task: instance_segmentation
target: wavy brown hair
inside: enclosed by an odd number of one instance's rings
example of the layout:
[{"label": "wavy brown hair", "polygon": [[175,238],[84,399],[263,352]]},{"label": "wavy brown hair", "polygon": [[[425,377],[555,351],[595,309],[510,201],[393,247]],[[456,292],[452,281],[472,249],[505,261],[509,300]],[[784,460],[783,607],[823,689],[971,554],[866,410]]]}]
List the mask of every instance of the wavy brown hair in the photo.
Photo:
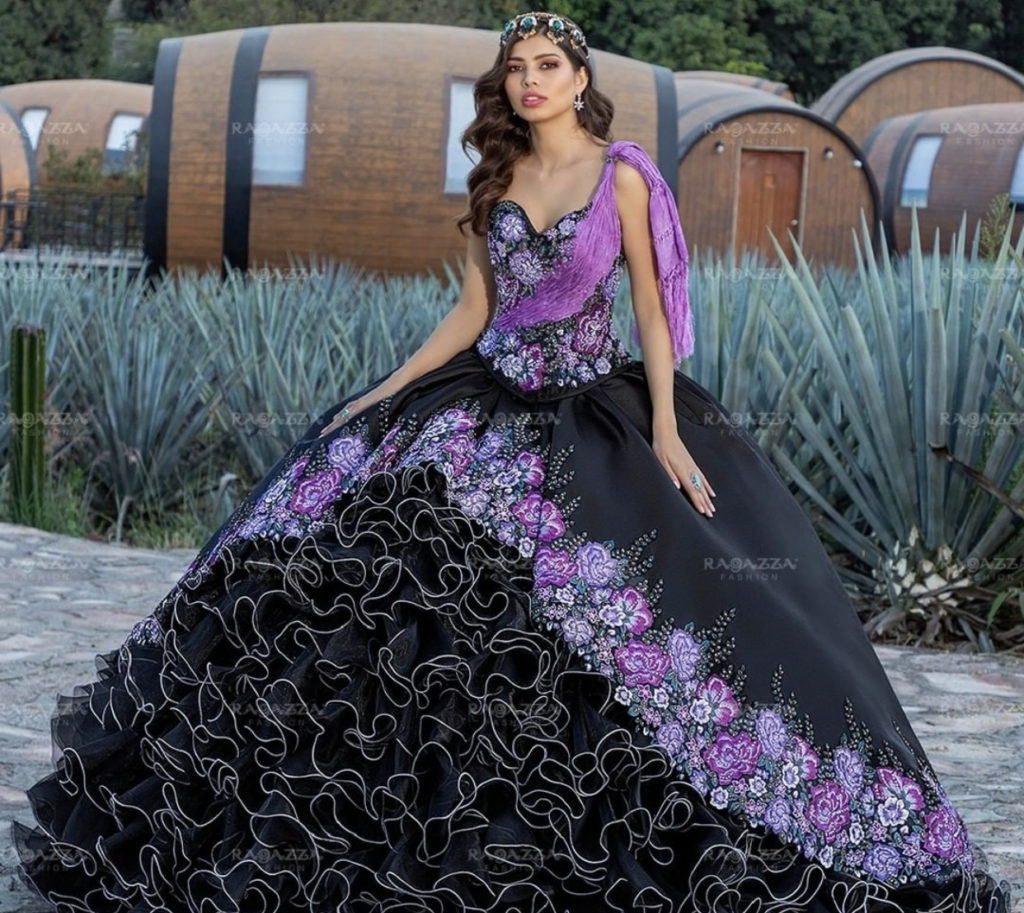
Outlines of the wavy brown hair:
[{"label": "wavy brown hair", "polygon": [[[516,117],[504,90],[508,56],[518,39],[511,39],[500,49],[492,67],[474,82],[475,117],[461,135],[461,148],[473,147],[479,154],[479,160],[469,173],[467,179],[469,201],[467,210],[462,213],[456,224],[461,234],[466,235],[463,227],[468,221],[476,234],[485,235],[490,210],[511,183],[513,162],[530,150],[529,124]],[[615,106],[609,97],[597,90],[593,73],[580,51],[569,46],[566,41],[559,45],[575,71],[587,66],[589,78],[581,97],[584,103],[583,109],[576,112],[579,123],[595,137],[610,142],[612,138],[610,127]],[[540,23],[538,31],[545,29],[547,25]]]}]

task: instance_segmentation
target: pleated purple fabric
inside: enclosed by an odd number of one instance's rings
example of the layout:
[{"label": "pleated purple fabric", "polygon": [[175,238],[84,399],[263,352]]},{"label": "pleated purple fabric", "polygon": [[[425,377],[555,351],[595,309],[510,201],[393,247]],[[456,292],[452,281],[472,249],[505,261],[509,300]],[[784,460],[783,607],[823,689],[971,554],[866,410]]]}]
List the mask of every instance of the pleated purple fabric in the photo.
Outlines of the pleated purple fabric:
[{"label": "pleated purple fabric", "polygon": [[[642,174],[650,191],[649,222],[656,263],[658,286],[671,338],[674,365],[691,355],[694,347],[694,329],[688,291],[688,252],[673,194],[657,166],[642,146],[633,141],[621,140],[610,144],[601,178],[585,214],[576,225],[576,253],[566,265],[539,283],[533,294],[522,299],[515,308],[499,316],[493,324],[497,331],[562,319],[580,310],[598,283],[608,272],[623,243],[615,199],[612,161],[619,160],[630,164]],[[638,331],[634,325],[633,343],[640,344]]]}]

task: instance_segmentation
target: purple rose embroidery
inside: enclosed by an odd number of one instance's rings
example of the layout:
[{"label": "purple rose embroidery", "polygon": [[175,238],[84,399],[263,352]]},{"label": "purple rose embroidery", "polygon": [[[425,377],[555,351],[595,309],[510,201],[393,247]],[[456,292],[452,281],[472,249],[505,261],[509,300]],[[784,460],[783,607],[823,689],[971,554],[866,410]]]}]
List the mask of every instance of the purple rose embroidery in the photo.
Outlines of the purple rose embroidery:
[{"label": "purple rose embroidery", "polygon": [[807,810],[807,817],[825,836],[826,840],[831,843],[849,821],[849,797],[845,790],[837,783],[829,781],[824,783],[812,785]]},{"label": "purple rose embroidery", "polygon": [[543,385],[544,379],[544,368],[545,362],[542,347],[538,344],[532,344],[523,349],[518,359],[512,358],[513,362],[519,361],[520,366],[509,371],[517,377],[518,386],[525,391],[532,391],[540,389]]},{"label": "purple rose embroidery", "polygon": [[512,513],[526,529],[527,534],[535,537],[540,524],[541,503],[544,499],[540,493],[532,491],[512,506]]},{"label": "purple rose embroidery", "polygon": [[681,753],[684,747],[685,735],[683,728],[680,724],[674,721],[671,721],[659,727],[656,734],[657,741],[665,748],[670,755],[675,756]]},{"label": "purple rose embroidery", "polygon": [[864,762],[857,752],[846,746],[836,748],[833,757],[833,765],[835,769],[837,781],[852,795],[856,794],[862,786],[865,771]]},{"label": "purple rose embroidery", "polygon": [[479,489],[472,489],[465,493],[458,499],[460,504],[465,512],[471,516],[478,517],[483,515],[490,501],[489,495]]},{"label": "purple rose embroidery", "polygon": [[515,469],[522,483],[530,487],[539,487],[544,478],[544,463],[538,454],[527,451],[522,451],[517,456],[514,462]]},{"label": "purple rose embroidery", "polygon": [[813,750],[808,742],[799,736],[794,735],[790,755],[801,777],[806,780],[814,779],[817,775],[819,760],[818,754]]},{"label": "purple rose embroidery", "polygon": [[357,469],[365,455],[366,447],[365,442],[357,436],[347,436],[333,439],[329,443],[327,449],[327,458],[329,463],[337,468],[347,475]]},{"label": "purple rose embroidery", "polygon": [[920,786],[913,780],[905,776],[893,768],[881,767],[876,770],[876,778],[873,788],[876,799],[881,803],[889,795],[893,796],[899,800],[909,809],[919,810],[924,807],[924,799]]},{"label": "purple rose embroidery", "polygon": [[509,241],[513,241],[521,239],[525,234],[524,226],[519,216],[510,212],[502,216],[499,221],[499,232],[502,237]]},{"label": "purple rose embroidery", "polygon": [[528,248],[523,248],[512,253],[508,259],[509,268],[513,275],[523,282],[531,285],[537,282],[543,275],[543,265],[532,249]]},{"label": "purple rose embroidery", "polygon": [[457,475],[461,475],[472,461],[473,457],[474,445],[472,438],[465,434],[456,433],[447,438],[442,445],[441,450],[450,457],[453,466]]},{"label": "purple rose embroidery", "polygon": [[441,425],[443,432],[467,431],[475,428],[476,423],[472,415],[464,409],[454,408],[450,408],[441,413],[438,417],[438,420]]},{"label": "purple rose embroidery", "polygon": [[675,630],[668,638],[667,646],[675,674],[683,681],[690,679],[696,674],[697,667],[701,654],[700,647],[688,632],[681,630]]},{"label": "purple rose embroidery", "polygon": [[488,459],[494,457],[499,454],[502,448],[503,438],[499,431],[491,430],[486,432],[480,437],[477,452],[478,459]]},{"label": "purple rose embroidery", "polygon": [[579,548],[576,557],[582,579],[590,586],[602,586],[613,580],[618,572],[618,564],[604,545],[596,542],[590,542]]},{"label": "purple rose embroidery", "polygon": [[562,586],[571,578],[576,571],[576,564],[566,552],[545,546],[541,546],[537,551],[534,572],[534,587],[555,586]]},{"label": "purple rose embroidery", "polygon": [[926,832],[923,845],[928,851],[944,858],[951,858],[959,856],[965,851],[965,834],[962,819],[949,805],[943,804],[936,811],[925,814]]},{"label": "purple rose embroidery", "polygon": [[574,346],[578,351],[592,355],[597,355],[602,351],[608,332],[609,324],[606,316],[596,311],[589,311],[581,316],[577,323]]},{"label": "purple rose embroidery", "polygon": [[776,797],[769,804],[765,812],[765,823],[777,834],[785,834],[792,824],[792,815],[789,802],[783,797]]},{"label": "purple rose embroidery", "polygon": [[885,881],[892,879],[899,874],[901,866],[901,857],[899,851],[891,845],[885,844],[877,844],[869,849],[865,854],[863,865],[864,870],[879,879]]},{"label": "purple rose embroidery", "polygon": [[727,683],[717,675],[712,675],[698,690],[696,699],[707,701],[711,709],[711,719],[717,724],[723,726],[728,724],[739,712],[739,705]]},{"label": "purple rose embroidery", "polygon": [[336,496],[341,484],[342,474],[339,469],[333,468],[318,473],[310,477],[301,480],[287,506],[294,511],[317,517],[322,511]]},{"label": "purple rose embroidery", "polygon": [[652,624],[653,616],[646,599],[642,593],[630,585],[616,594],[615,603],[622,607],[624,621],[630,633],[639,634],[648,629]]},{"label": "purple rose embroidery", "polygon": [[512,506],[513,513],[525,527],[527,535],[544,542],[548,542],[561,537],[565,531],[565,525],[558,507],[551,501],[542,497],[538,492],[534,491]]},{"label": "purple rose embroidery", "polygon": [[727,789],[723,787],[715,787],[711,793],[710,800],[711,804],[717,808],[727,808],[729,795]]},{"label": "purple rose embroidery", "polygon": [[594,630],[588,622],[582,619],[574,618],[570,617],[563,620],[562,625],[562,630],[566,641],[574,645],[578,645],[590,641],[593,636]]},{"label": "purple rose embroidery", "polygon": [[724,732],[718,735],[713,745],[704,752],[704,757],[711,769],[717,773],[721,783],[728,783],[741,778],[754,771],[761,752],[760,745],[746,732],[740,732],[735,735]]},{"label": "purple rose embroidery", "polygon": [[616,648],[615,657],[619,668],[624,675],[626,684],[632,686],[661,684],[670,659],[656,644],[646,644],[632,638],[626,645]]},{"label": "purple rose embroidery", "polygon": [[777,711],[765,708],[759,712],[755,726],[756,732],[766,754],[775,759],[780,758],[784,751],[788,734],[783,720]]}]

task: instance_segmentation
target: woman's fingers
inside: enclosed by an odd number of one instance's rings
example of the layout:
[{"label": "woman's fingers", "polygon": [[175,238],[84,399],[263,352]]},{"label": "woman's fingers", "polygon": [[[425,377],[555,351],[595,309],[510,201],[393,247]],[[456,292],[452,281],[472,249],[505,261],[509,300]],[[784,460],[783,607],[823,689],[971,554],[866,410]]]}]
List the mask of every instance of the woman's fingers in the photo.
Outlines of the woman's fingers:
[{"label": "woman's fingers", "polygon": [[336,414],[329,424],[322,429],[319,436],[323,437],[342,425],[361,410],[355,403],[350,403],[348,406],[344,407]]},{"label": "woman's fingers", "polygon": [[715,512],[715,507],[711,499],[715,496],[714,489],[706,479],[682,441],[677,435],[670,438],[658,438],[653,443],[653,449],[674,485],[686,493],[696,508],[710,518]]},{"label": "woman's fingers", "polygon": [[715,492],[691,458],[690,464],[674,472],[682,477],[684,488],[697,509],[709,517],[714,515],[716,509],[711,499]]}]

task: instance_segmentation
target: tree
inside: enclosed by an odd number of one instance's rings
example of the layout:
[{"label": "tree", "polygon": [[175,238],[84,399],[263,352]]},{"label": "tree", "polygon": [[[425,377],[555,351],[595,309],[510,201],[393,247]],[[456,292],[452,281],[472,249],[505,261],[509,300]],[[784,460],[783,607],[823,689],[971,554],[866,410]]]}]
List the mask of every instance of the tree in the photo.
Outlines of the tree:
[{"label": "tree", "polygon": [[771,58],[768,44],[763,36],[751,33],[749,25],[756,12],[756,0],[729,0],[723,3],[712,0],[644,0],[628,5],[608,0],[578,0],[564,5],[566,14],[584,27],[591,47],[662,65],[672,70],[697,69],[719,69],[767,76]]},{"label": "tree", "polygon": [[955,15],[955,0],[928,0],[918,3],[913,0],[863,0],[854,3],[847,0],[759,0],[755,32],[764,36],[772,50],[773,69],[781,73],[801,104],[810,104],[842,75],[876,56],[908,47],[951,43],[955,38],[950,28]]},{"label": "tree", "polygon": [[91,77],[99,70],[109,54],[110,29],[105,20],[107,0],[0,0],[0,84],[7,84],[49,79]]}]

